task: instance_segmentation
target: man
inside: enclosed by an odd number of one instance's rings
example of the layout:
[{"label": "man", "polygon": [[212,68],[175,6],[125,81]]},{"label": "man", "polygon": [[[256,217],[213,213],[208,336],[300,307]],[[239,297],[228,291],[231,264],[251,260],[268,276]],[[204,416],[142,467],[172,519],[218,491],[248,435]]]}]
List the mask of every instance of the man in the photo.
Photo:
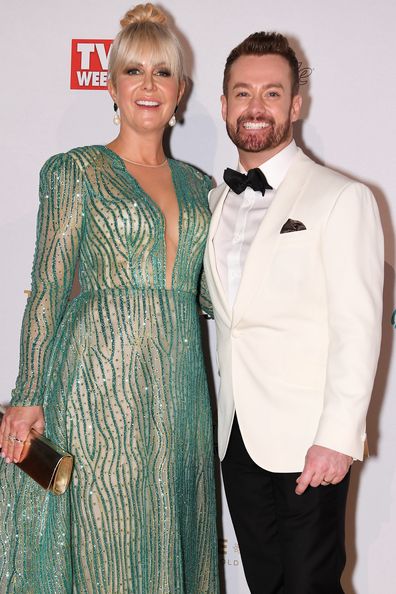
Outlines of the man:
[{"label": "man", "polygon": [[294,143],[292,128],[300,113],[298,61],[286,38],[276,33],[254,33],[232,51],[225,66],[222,112],[229,136],[239,151],[239,172],[225,170],[225,183],[210,192],[212,219],[205,259],[206,274],[215,312],[221,385],[219,396],[219,448],[226,494],[240,548],[247,581],[252,594],[342,594],[340,579],[345,562],[344,519],[350,465],[354,459],[362,459],[365,439],[365,419],[375,374],[380,344],[383,273],[383,238],[377,206],[368,188],[311,161]]}]

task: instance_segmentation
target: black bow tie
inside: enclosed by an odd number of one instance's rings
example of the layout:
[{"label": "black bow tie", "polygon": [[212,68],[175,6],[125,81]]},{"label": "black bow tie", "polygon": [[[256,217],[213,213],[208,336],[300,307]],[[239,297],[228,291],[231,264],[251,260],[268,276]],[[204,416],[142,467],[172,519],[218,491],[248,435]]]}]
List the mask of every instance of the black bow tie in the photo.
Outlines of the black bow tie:
[{"label": "black bow tie", "polygon": [[244,174],[229,168],[225,169],[223,178],[226,183],[236,194],[240,194],[248,187],[249,187],[256,191],[261,191],[263,197],[266,189],[272,190],[273,189],[269,184],[263,172],[258,168],[250,169],[247,174]]}]

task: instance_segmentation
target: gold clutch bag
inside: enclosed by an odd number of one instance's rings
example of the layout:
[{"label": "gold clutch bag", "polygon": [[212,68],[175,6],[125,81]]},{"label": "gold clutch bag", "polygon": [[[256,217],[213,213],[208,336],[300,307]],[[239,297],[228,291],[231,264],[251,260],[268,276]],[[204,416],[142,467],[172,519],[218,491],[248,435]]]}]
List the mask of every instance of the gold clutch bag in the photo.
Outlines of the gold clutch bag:
[{"label": "gold clutch bag", "polygon": [[[73,457],[59,447],[54,444],[44,436],[32,429],[24,445],[20,461],[16,465],[40,485],[45,489],[56,495],[60,495],[65,492],[70,482],[73,465]],[[3,413],[0,409],[0,423],[3,417]]]}]

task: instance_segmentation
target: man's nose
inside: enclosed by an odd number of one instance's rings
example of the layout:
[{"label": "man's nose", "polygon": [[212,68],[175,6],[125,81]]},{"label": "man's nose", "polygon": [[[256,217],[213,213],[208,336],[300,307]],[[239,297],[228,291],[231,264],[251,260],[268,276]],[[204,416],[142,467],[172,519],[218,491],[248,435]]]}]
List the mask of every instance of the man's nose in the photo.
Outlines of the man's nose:
[{"label": "man's nose", "polygon": [[261,96],[257,95],[253,95],[250,100],[249,105],[249,109],[254,113],[262,112],[266,110],[266,103],[264,99]]}]

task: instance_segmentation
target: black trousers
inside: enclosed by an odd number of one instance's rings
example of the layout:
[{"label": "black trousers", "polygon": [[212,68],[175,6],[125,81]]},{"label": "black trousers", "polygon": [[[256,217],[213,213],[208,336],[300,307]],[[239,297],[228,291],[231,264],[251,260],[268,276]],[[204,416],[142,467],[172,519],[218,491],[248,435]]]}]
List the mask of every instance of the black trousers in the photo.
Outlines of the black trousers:
[{"label": "black trousers", "polygon": [[303,495],[295,495],[296,479],[300,473],[275,473],[264,470],[253,461],[247,452],[235,417],[229,444],[222,466],[222,473],[228,505],[241,552],[242,562],[251,594],[343,594],[340,579],[345,563],[344,527],[346,502],[349,480],[349,473],[339,485],[320,486],[316,488],[309,487]]}]

